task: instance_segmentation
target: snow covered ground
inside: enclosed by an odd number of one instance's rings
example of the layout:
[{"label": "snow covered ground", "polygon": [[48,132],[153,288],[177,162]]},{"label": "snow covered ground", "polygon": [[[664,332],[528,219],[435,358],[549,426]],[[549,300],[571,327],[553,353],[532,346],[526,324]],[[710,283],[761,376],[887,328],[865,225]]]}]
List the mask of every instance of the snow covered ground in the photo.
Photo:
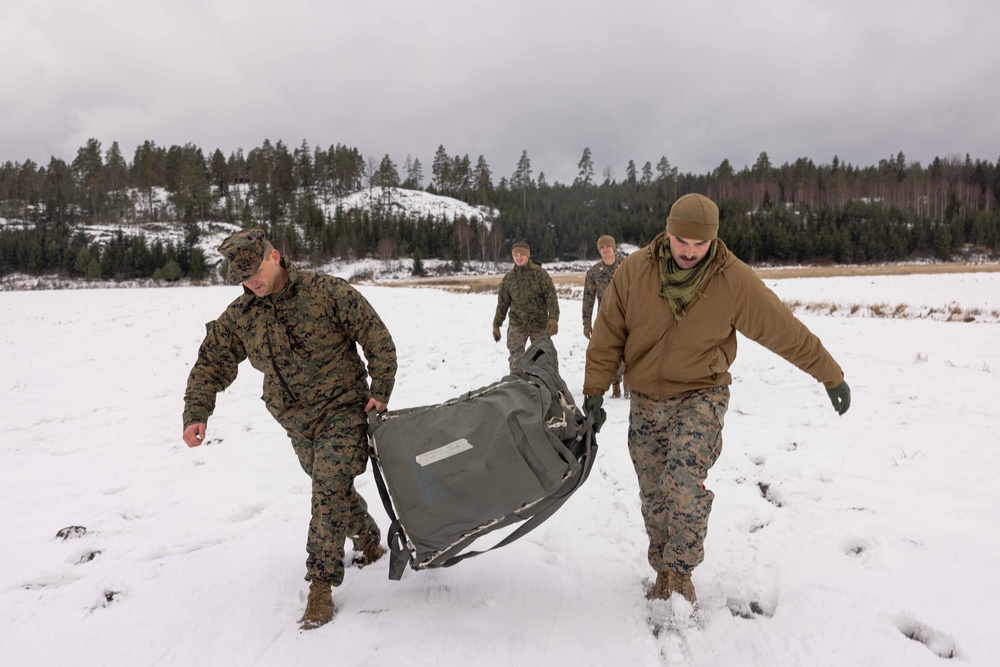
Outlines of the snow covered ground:
[{"label": "snow covered ground", "polygon": [[[647,620],[664,612],[643,598],[651,577],[634,476],[626,449],[627,401],[606,399],[608,414],[594,471],[582,489],[549,521],[519,542],[444,570],[405,573],[401,582],[388,581],[386,561],[365,570],[350,569],[334,596],[340,612],[331,625],[305,633],[296,626],[305,602],[304,547],[310,487],[287,441],[260,402],[260,376],[247,365],[220,401],[204,446],[190,451],[180,440],[183,387],[207,323],[238,293],[233,287],[0,292],[4,318],[0,342],[0,666],[282,665],[808,665],[939,665],[949,657],[967,665],[1000,665],[1000,638],[996,630],[1000,553],[1000,441],[1000,324],[800,314],[845,368],[854,403],[843,418],[835,414],[821,386],[768,351],[744,340],[736,364],[723,453],[707,481],[716,494],[704,563],[694,573],[703,612],[700,625],[653,634]],[[361,287],[394,333],[401,365],[390,409],[435,403],[496,380],[506,372],[505,350],[489,337],[495,298],[435,291]],[[1000,275],[767,280],[785,300],[916,304],[924,298],[1000,310]],[[578,301],[561,301],[560,368],[581,401],[585,348]],[[357,484],[383,528],[388,524],[369,470]],[[85,528],[64,540],[56,532],[73,525]]]}]

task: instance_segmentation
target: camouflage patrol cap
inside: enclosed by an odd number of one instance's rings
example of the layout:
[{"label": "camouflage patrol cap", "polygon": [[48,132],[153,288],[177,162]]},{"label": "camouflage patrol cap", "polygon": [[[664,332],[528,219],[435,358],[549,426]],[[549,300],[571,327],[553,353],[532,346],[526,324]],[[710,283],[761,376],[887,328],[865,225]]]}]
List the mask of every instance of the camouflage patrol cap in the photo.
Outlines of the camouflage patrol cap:
[{"label": "camouflage patrol cap", "polygon": [[264,258],[265,247],[267,243],[262,228],[253,228],[235,233],[226,238],[219,247],[218,250],[229,263],[227,279],[231,284],[238,284],[248,279],[257,272]]}]

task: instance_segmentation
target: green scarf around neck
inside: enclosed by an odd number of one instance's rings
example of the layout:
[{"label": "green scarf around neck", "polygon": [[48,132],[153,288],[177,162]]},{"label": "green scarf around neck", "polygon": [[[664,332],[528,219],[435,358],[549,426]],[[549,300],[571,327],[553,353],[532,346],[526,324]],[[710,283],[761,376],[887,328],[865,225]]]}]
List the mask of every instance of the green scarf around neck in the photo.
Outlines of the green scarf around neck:
[{"label": "green scarf around neck", "polygon": [[714,240],[710,246],[709,252],[698,265],[690,269],[683,269],[678,266],[670,251],[669,239],[665,235],[659,247],[659,261],[661,284],[660,296],[666,299],[677,320],[682,319],[686,305],[690,303],[697,292],[698,287],[705,272],[716,256],[717,244]]}]

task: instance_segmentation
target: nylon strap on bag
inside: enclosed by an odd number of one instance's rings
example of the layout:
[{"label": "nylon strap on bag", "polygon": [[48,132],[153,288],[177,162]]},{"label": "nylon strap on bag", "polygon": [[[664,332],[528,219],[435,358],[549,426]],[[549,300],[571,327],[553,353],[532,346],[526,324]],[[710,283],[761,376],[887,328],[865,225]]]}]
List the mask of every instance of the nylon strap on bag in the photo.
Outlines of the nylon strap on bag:
[{"label": "nylon strap on bag", "polygon": [[[375,447],[369,446],[369,453],[372,464],[373,475],[384,506],[390,519],[390,525],[387,535],[387,543],[390,549],[389,568],[389,579],[394,580],[400,580],[407,564],[412,560],[413,551],[406,546],[406,538],[399,520],[395,514],[390,496],[384,480]],[[368,413],[368,433],[370,443],[374,442],[374,427],[378,418],[374,409]]]}]

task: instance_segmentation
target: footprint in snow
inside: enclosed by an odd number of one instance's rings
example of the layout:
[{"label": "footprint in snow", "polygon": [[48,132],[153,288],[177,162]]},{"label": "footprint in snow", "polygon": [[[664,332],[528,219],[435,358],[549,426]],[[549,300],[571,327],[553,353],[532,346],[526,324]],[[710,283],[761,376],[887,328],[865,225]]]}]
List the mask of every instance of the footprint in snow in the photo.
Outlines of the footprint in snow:
[{"label": "footprint in snow", "polygon": [[906,614],[902,614],[895,619],[895,623],[900,632],[908,639],[924,644],[927,648],[941,658],[952,659],[961,657],[954,639],[948,635],[921,622]]},{"label": "footprint in snow", "polygon": [[117,590],[110,588],[105,588],[102,592],[98,602],[90,608],[91,612],[104,608],[108,608],[114,604],[120,603],[127,595],[126,591],[122,590]]},{"label": "footprint in snow", "polygon": [[68,559],[68,562],[78,565],[82,565],[88,563],[93,560],[103,552],[101,550],[91,549],[86,549],[85,551],[79,552]]},{"label": "footprint in snow", "polygon": [[87,530],[84,526],[74,525],[59,529],[55,536],[63,540],[76,539],[83,537],[87,534]]},{"label": "footprint in snow", "polygon": [[763,482],[758,482],[757,485],[761,495],[761,497],[777,507],[783,507],[783,505],[780,492],[769,483]]},{"label": "footprint in snow", "polygon": [[265,509],[264,505],[256,505],[247,507],[240,510],[229,517],[230,521],[236,523],[250,520],[260,515]]},{"label": "footprint in snow", "polygon": [[738,617],[750,620],[762,616],[768,618],[773,617],[775,613],[777,604],[776,600],[768,601],[753,599],[748,599],[741,597],[727,597],[726,606],[734,617]]}]

